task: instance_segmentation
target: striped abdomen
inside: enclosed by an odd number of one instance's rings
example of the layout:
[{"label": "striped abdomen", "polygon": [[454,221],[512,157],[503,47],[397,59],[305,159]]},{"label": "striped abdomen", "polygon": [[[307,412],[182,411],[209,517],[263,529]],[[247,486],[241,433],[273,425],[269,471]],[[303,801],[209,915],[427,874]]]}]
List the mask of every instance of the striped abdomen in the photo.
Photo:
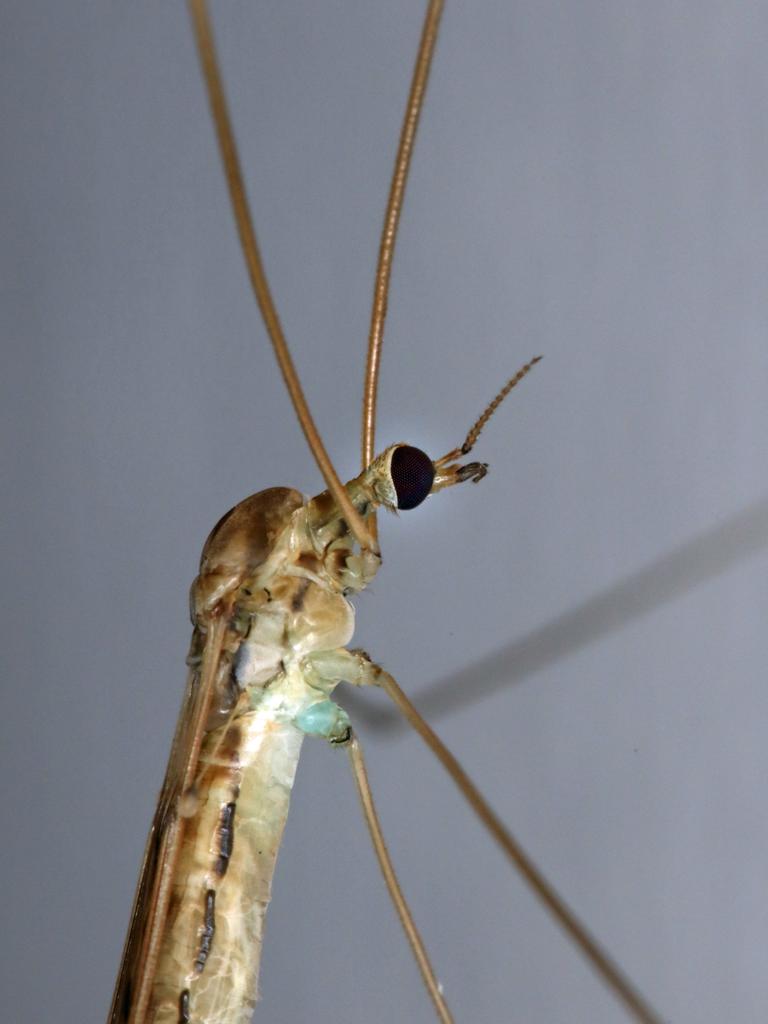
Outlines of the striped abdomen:
[{"label": "striped abdomen", "polygon": [[[207,735],[201,752],[197,785],[183,800],[181,811],[188,819],[174,882],[168,917],[150,1001],[148,1021],[157,1024],[250,1024],[258,992],[258,974],[265,915],[271,892],[271,880],[287,814],[303,733],[267,704],[233,717],[226,726]],[[248,706],[245,694],[240,702]]]}]

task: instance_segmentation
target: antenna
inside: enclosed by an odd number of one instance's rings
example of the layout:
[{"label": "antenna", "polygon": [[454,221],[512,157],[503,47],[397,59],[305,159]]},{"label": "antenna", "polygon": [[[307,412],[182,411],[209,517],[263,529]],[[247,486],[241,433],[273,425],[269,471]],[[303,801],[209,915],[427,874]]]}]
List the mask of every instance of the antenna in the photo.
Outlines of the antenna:
[{"label": "antenna", "polygon": [[469,431],[460,449],[461,454],[466,455],[471,451],[484,427],[493,414],[509,393],[530,371],[543,357],[538,355],[532,359],[520,369],[507,382],[504,386],[488,405]]}]

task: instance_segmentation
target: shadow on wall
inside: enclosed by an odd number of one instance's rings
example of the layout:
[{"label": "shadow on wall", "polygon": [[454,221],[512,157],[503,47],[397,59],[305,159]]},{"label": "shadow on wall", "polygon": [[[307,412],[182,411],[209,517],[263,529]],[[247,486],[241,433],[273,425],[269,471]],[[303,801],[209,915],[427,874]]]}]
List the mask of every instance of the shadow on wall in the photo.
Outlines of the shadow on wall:
[{"label": "shadow on wall", "polygon": [[[418,695],[419,711],[431,721],[522,681],[542,668],[549,666],[606,635],[621,630],[625,625],[720,575],[768,546],[768,497],[655,560],[587,601],[461,671],[436,680]],[[355,691],[345,688],[342,701],[353,719],[378,732],[404,730],[407,726],[393,708],[373,706]]]}]

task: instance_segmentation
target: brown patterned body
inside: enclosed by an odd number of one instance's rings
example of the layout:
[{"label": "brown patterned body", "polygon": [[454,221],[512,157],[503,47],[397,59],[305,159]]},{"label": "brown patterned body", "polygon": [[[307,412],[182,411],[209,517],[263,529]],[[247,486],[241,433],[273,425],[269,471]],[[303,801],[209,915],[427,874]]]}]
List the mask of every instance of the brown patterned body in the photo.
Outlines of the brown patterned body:
[{"label": "brown patterned body", "polygon": [[[194,630],[189,658],[190,674],[167,773],[148,843],[110,1017],[111,1024],[248,1024],[257,997],[258,973],[265,914],[303,736],[307,731],[343,743],[349,732],[345,713],[327,698],[340,678],[364,682],[366,663],[345,649],[353,633],[354,614],[345,594],[362,589],[378,569],[378,557],[356,554],[347,526],[326,493],[307,503],[297,491],[275,487],[246,499],[220,520],[206,543],[190,601]],[[347,485],[351,500],[363,514],[378,503],[378,465]]]},{"label": "brown patterned body", "polygon": [[[166,930],[147,1017],[154,1024],[179,1024],[181,1003],[186,1003],[189,1023],[249,1024],[257,998],[259,962],[266,910],[271,894],[271,882],[304,733],[289,721],[278,722],[269,710],[246,710],[242,716],[237,708],[229,725],[208,734],[202,746],[194,808],[184,833],[169,908]],[[222,847],[231,849],[222,860]],[[249,704],[245,693],[241,703]]]}]

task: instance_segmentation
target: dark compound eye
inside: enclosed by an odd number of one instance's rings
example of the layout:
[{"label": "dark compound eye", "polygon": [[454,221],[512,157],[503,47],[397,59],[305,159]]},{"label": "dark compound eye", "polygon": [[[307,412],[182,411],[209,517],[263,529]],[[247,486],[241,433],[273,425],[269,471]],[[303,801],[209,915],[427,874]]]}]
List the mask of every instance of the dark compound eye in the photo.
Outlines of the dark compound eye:
[{"label": "dark compound eye", "polygon": [[435,476],[435,470],[431,459],[422,451],[414,447],[402,445],[396,448],[392,455],[390,471],[397,497],[397,507],[402,510],[412,509],[421,504],[430,492]]}]

